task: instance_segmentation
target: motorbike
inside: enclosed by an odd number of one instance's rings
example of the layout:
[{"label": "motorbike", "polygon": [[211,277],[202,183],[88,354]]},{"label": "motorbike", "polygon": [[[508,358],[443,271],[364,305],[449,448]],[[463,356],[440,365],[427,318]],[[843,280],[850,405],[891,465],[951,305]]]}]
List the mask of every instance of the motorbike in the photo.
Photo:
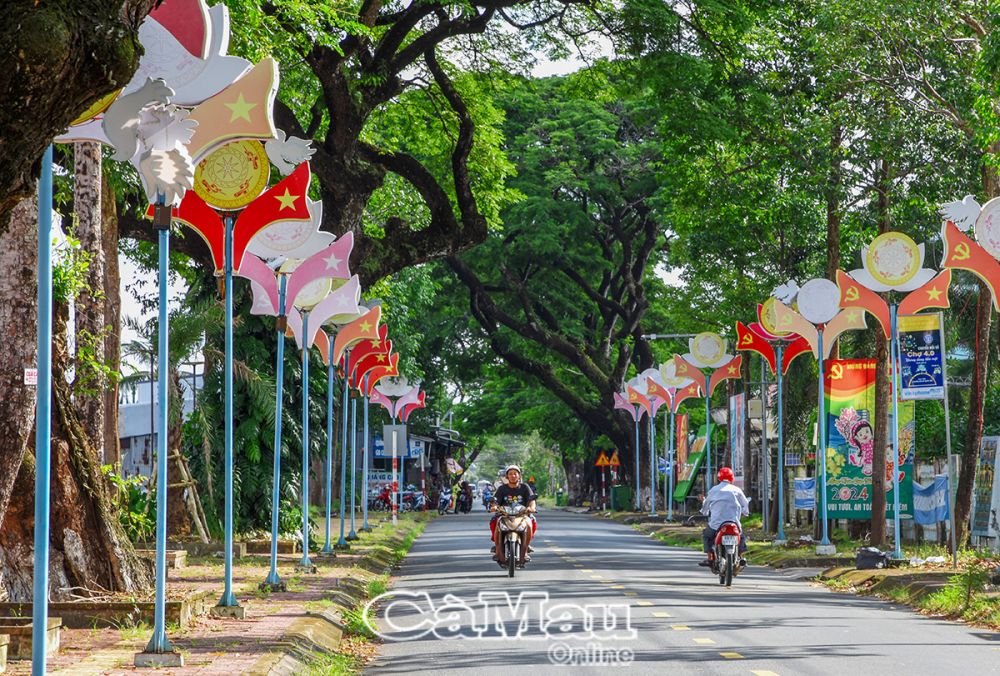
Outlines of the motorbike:
[{"label": "motorbike", "polygon": [[447,492],[442,490],[440,493],[438,504],[438,509],[439,515],[445,514],[448,510],[451,501],[450,496]]},{"label": "motorbike", "polygon": [[465,493],[463,492],[458,495],[456,502],[456,512],[469,513],[471,510],[471,498]]},{"label": "motorbike", "polygon": [[518,504],[512,504],[507,506],[498,506],[497,511],[499,515],[496,526],[502,534],[500,544],[503,548],[505,562],[499,564],[506,569],[509,577],[514,577],[516,567],[523,567],[519,562],[521,558],[521,553],[525,547],[525,535],[528,529],[532,527],[530,517],[525,506]]},{"label": "motorbike", "polygon": [[730,521],[722,524],[717,531],[714,543],[714,555],[711,562],[711,569],[713,573],[719,576],[720,585],[731,587],[733,577],[738,575],[742,571],[742,567],[739,563],[741,558],[739,551],[742,534],[741,528],[738,523]]},{"label": "motorbike", "polygon": [[384,486],[377,495],[370,498],[369,509],[373,511],[387,511],[391,510],[391,501],[392,499],[390,486]]},{"label": "motorbike", "polygon": [[493,497],[493,492],[489,490],[485,490],[482,497],[483,506],[488,508],[489,504]]}]

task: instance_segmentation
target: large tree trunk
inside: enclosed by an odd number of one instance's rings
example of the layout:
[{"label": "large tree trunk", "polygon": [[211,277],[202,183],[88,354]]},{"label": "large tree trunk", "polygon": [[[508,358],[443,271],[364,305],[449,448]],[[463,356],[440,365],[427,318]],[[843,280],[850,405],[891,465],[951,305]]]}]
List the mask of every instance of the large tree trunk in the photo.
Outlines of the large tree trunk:
[{"label": "large tree trunk", "polygon": [[981,442],[984,417],[985,393],[988,380],[989,341],[992,318],[992,298],[990,288],[980,281],[976,307],[975,358],[970,394],[968,423],[958,482],[955,509],[956,541],[959,547],[964,546],[969,535],[969,521],[976,466]]},{"label": "large tree trunk", "polygon": [[[113,503],[112,489],[100,470],[100,462],[78,417],[65,376],[68,359],[66,340],[67,306],[58,303],[54,320],[52,437],[51,456],[52,475],[50,523],[50,600],[61,600],[103,592],[142,593],[152,585],[151,563],[138,557],[120,525]],[[34,478],[35,462],[23,462],[17,481],[18,488],[10,504],[9,515],[0,529],[0,569],[3,573],[5,590],[12,600],[26,601],[31,599]]]},{"label": "large tree trunk", "polygon": [[[4,523],[4,518],[32,430],[35,399],[35,388],[24,386],[24,367],[34,367],[36,360],[36,330],[37,210],[34,200],[21,201],[14,210],[7,231],[0,230],[0,337],[4,347],[0,352],[0,526]],[[5,586],[2,569],[0,565],[0,588]]]},{"label": "large tree trunk", "polygon": [[3,20],[0,25],[0,89],[3,94],[3,104],[0,108],[0,234],[6,229],[13,208],[20,200],[29,197],[34,188],[43,151],[55,136],[64,131],[74,119],[100,98],[124,86],[135,72],[139,58],[138,26],[158,0],[76,0],[72,3],[31,0],[5,0]]},{"label": "large tree trunk", "polygon": [[76,367],[74,393],[83,429],[102,462],[110,462],[105,447],[105,406],[106,378],[87,362],[105,363],[105,341],[106,327],[104,295],[106,291],[105,256],[102,228],[101,170],[102,164],[100,143],[85,142],[74,144],[74,209],[76,217],[76,236],[80,243],[81,251],[89,258],[85,286],[75,301]]},{"label": "large tree trunk", "polygon": [[[105,335],[104,348],[106,364],[118,374],[121,369],[121,308],[120,277],[118,255],[118,228],[117,211],[114,190],[105,178],[102,189],[102,245],[104,253],[104,316],[108,329]],[[120,440],[118,430],[118,407],[119,385],[117,378],[107,384],[104,396],[104,441],[105,463],[116,464],[121,461]]]}]

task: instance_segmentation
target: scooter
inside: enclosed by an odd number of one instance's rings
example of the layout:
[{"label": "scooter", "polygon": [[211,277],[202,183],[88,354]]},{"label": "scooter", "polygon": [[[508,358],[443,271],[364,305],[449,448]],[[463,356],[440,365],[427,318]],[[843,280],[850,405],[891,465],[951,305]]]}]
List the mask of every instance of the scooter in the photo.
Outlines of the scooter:
[{"label": "scooter", "polygon": [[739,552],[742,535],[741,527],[737,522],[725,522],[718,528],[715,538],[712,557],[710,562],[712,572],[719,576],[720,584],[730,588],[734,576],[742,572],[745,563]]},{"label": "scooter", "polygon": [[520,564],[521,554],[525,547],[525,540],[527,529],[532,528],[531,520],[526,507],[517,503],[506,506],[497,506],[499,517],[496,527],[501,533],[501,545],[504,553],[504,562],[499,564],[502,568],[506,568],[509,577],[514,577],[516,567],[524,567]]},{"label": "scooter", "polygon": [[441,491],[438,503],[438,511],[439,515],[443,515],[447,512],[450,505],[451,499],[449,494],[445,491]]},{"label": "scooter", "polygon": [[456,505],[456,512],[467,513],[471,512],[471,499],[465,492],[458,494]]}]

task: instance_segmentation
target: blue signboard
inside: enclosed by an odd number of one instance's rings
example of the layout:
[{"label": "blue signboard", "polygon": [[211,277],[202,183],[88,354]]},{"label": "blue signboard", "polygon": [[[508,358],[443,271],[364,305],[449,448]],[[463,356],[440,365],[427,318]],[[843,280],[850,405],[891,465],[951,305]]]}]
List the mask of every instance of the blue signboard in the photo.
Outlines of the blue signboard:
[{"label": "blue signboard", "polygon": [[[408,452],[404,455],[401,448],[397,456],[398,458],[412,459],[419,458],[423,452],[424,448],[424,441],[410,437],[408,439],[409,445]],[[373,440],[373,457],[378,458],[392,458],[391,447],[386,449],[382,439],[382,434],[376,433]]]},{"label": "blue signboard", "polygon": [[900,316],[898,322],[900,353],[901,384],[900,397],[905,400],[944,399],[944,354],[940,315],[936,314]]}]

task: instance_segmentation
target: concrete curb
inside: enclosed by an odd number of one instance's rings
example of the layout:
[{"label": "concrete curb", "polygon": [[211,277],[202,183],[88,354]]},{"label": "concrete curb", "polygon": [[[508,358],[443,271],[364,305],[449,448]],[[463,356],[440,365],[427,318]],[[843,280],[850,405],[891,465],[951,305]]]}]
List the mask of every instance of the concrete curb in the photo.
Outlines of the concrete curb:
[{"label": "concrete curb", "polygon": [[[310,672],[310,664],[319,658],[337,653],[346,629],[342,621],[343,614],[358,607],[367,600],[367,582],[346,576],[337,580],[337,585],[328,598],[333,602],[334,608],[320,612],[307,611],[306,616],[295,620],[286,630],[279,641],[279,648],[260,657],[251,669],[245,672],[254,676],[289,676]],[[352,565],[376,574],[388,574],[394,565],[390,551],[401,544],[418,528],[416,524],[406,530],[394,535],[382,546],[366,548],[360,545],[355,551],[362,555]]]}]

